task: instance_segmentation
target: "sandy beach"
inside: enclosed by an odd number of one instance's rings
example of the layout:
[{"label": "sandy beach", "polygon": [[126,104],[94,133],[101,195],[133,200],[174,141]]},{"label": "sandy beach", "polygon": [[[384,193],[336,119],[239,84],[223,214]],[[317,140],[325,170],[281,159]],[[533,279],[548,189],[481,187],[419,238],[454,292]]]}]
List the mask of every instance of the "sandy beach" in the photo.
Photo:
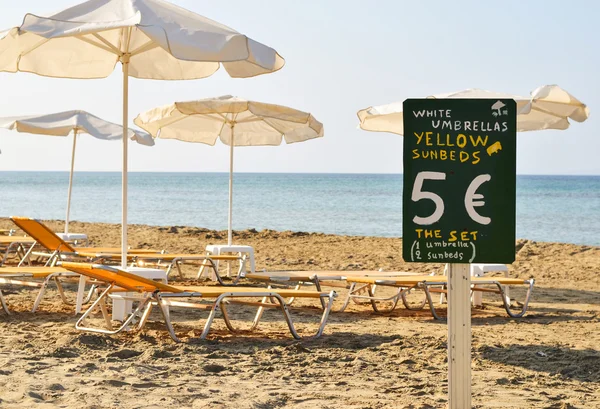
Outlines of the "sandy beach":
[{"label": "sandy beach", "polygon": [[[13,315],[0,314],[0,408],[52,408],[56,407],[111,408],[275,408],[444,408],[447,400],[446,323],[434,321],[428,311],[413,312],[400,307],[390,314],[376,314],[366,305],[353,304],[343,313],[332,313],[322,338],[310,341],[294,341],[276,314],[267,315],[258,332],[239,335],[228,334],[222,321],[217,321],[207,341],[198,340],[206,312],[180,310],[175,314],[176,332],[186,343],[174,344],[160,323],[151,323],[143,333],[127,333],[111,336],[75,331],[73,308],[62,304],[53,288],[36,314],[29,312],[34,296],[33,291],[2,287]],[[529,312],[523,319],[508,319],[497,298],[486,295],[483,309],[473,309],[473,405],[477,408],[599,408],[600,400],[600,247],[518,240],[516,244],[517,260],[510,268],[510,276],[537,280]],[[442,265],[406,264],[401,257],[401,239],[338,236],[313,233],[246,230],[234,233],[234,241],[254,246],[259,270],[400,270],[426,272],[441,271]],[[131,247],[164,248],[172,252],[198,252],[207,244],[226,241],[226,232],[190,227],[158,227],[131,225],[129,230]],[[87,233],[94,246],[119,246],[119,225],[72,222],[70,231]],[[318,310],[296,314],[302,328],[316,328]],[[235,320],[248,319],[254,313],[251,307],[232,308]],[[0,229],[13,227],[9,220],[0,218]],[[523,291],[513,290],[513,297],[522,301]],[[61,222],[49,221],[51,228],[61,230]],[[340,305],[345,290],[338,288]],[[191,273],[185,283],[193,282]]]}]

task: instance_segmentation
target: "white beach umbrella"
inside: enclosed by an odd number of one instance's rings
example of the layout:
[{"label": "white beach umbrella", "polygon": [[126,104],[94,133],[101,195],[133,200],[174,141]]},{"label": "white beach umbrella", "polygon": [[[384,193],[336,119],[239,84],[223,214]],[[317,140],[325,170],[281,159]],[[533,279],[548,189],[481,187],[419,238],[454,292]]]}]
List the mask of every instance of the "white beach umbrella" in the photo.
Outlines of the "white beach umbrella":
[{"label": "white beach umbrella", "polygon": [[[51,77],[89,79],[107,77],[112,73],[117,63],[121,62],[123,70],[123,129],[128,126],[128,76],[145,79],[173,80],[196,79],[211,76],[222,65],[231,77],[250,77],[279,70],[284,64],[284,60],[273,49],[255,41],[226,26],[162,0],[89,0],[48,17],[27,14],[21,25],[0,34],[0,71],[9,72],[23,71]],[[123,137],[123,159],[122,266],[126,267],[127,235],[127,139]]]},{"label": "white beach umbrella", "polygon": [[[569,127],[569,119],[579,122],[585,121],[589,115],[589,110],[585,104],[581,102],[557,85],[545,85],[534,90],[529,97],[494,92],[477,89],[470,89],[458,92],[434,95],[426,98],[438,99],[453,98],[469,98],[478,99],[483,98],[514,99],[517,103],[517,132],[551,129],[563,130]],[[385,105],[371,107],[358,111],[361,129],[369,131],[384,132],[389,132],[403,135],[403,126],[402,101]]]},{"label": "white beach umbrella", "polygon": [[[0,128],[12,130],[23,133],[65,137],[73,132],[73,140],[69,181],[65,226],[64,234],[69,234],[70,207],[77,135],[86,134],[101,140],[120,140],[123,136],[123,128],[119,125],[104,120],[87,112],[78,110],[42,115],[38,115],[0,118]],[[154,141],[150,135],[142,131],[135,131],[129,128],[128,137],[141,145],[154,146]]]},{"label": "white beach umbrella", "polygon": [[187,102],[179,102],[150,110],[137,116],[133,122],[155,137],[214,145],[219,138],[222,143],[230,146],[229,210],[228,217],[228,245],[232,245],[232,195],[234,146],[273,146],[280,145],[284,139],[288,144],[320,137],[324,135],[323,126],[311,114],[283,106],[246,100],[230,96],[220,97]]}]

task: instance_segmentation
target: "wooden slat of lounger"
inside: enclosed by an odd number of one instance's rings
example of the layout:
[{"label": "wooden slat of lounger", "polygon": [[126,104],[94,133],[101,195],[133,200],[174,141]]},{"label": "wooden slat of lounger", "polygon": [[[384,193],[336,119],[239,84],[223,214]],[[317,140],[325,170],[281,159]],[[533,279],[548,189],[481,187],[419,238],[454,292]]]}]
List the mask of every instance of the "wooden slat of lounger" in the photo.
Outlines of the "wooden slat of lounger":
[{"label": "wooden slat of lounger", "polygon": [[70,273],[70,271],[65,269],[61,267],[0,267],[0,277],[21,277],[25,275],[32,278],[44,278],[52,274],[61,273]]},{"label": "wooden slat of lounger", "polygon": [[[383,283],[393,285],[413,285],[422,282],[446,283],[448,278],[447,276],[406,276],[404,277],[356,277],[348,278],[347,281],[360,283],[371,284]],[[483,284],[496,282],[502,285],[514,285],[525,284],[525,280],[521,279],[501,277],[471,277],[471,282],[474,284]]]},{"label": "wooden slat of lounger", "polygon": [[0,236],[0,245],[6,245],[14,243],[32,243],[36,241],[31,237],[27,236],[26,236]]},{"label": "wooden slat of lounger", "polygon": [[414,275],[412,276],[405,276],[393,277],[377,276],[355,277],[348,277],[347,280],[348,282],[352,282],[368,284],[375,284],[378,282],[385,282],[391,284],[408,284],[413,285],[417,283],[426,281],[435,282],[446,282],[447,277],[443,276],[434,276]]},{"label": "wooden slat of lounger", "polygon": [[113,284],[129,291],[144,292],[152,292],[156,290],[166,293],[173,293],[192,292],[199,293],[205,297],[217,297],[226,293],[242,294],[247,293],[276,293],[286,298],[289,297],[320,298],[322,294],[328,294],[313,291],[291,290],[271,290],[263,288],[239,287],[199,286],[172,286],[138,276],[113,267],[97,265],[93,265],[86,263],[75,263],[63,262],[62,266],[70,271]]},{"label": "wooden slat of lounger", "polygon": [[[81,252],[77,251],[79,252],[73,253],[80,257],[96,259],[99,258],[115,260],[120,260],[122,257],[121,253],[113,253],[91,252]],[[128,259],[133,259],[139,255],[128,253],[127,256]]]},{"label": "wooden slat of lounger", "polygon": [[174,293],[182,292],[183,291],[175,287],[136,275],[114,267],[98,265],[94,265],[87,263],[81,263],[63,262],[62,266],[70,271],[92,278],[121,287],[129,291],[140,292],[153,292],[157,290]]},{"label": "wooden slat of lounger", "polygon": [[[76,247],[76,252],[93,253],[104,253],[115,254],[121,252],[121,248],[101,247]],[[156,254],[160,253],[160,250],[142,249],[128,249],[127,252],[129,254]]]},{"label": "wooden slat of lounger", "polygon": [[210,258],[214,260],[225,261],[235,261],[240,259],[240,257],[235,255],[216,255],[194,254],[165,253],[163,254],[141,254],[137,255],[137,259],[158,259],[167,261],[168,260],[170,261],[178,258],[190,260],[197,260],[201,261],[205,259]]},{"label": "wooden slat of lounger", "polygon": [[288,273],[266,272],[264,273],[253,273],[245,274],[244,276],[249,279],[260,281],[287,281],[294,282],[309,281],[315,276],[309,272],[299,273],[294,273],[290,274]]},{"label": "wooden slat of lounger", "polygon": [[270,289],[259,287],[234,287],[212,286],[177,286],[177,288],[184,292],[196,292],[201,294],[202,296],[211,298],[219,296],[226,293],[230,293],[242,295],[248,293],[275,293],[285,298],[291,297],[312,298],[318,298],[323,295],[327,295],[329,293],[322,293],[315,291],[284,289]]},{"label": "wooden slat of lounger", "polygon": [[349,277],[362,277],[366,276],[389,277],[413,275],[417,275],[417,273],[405,272],[383,272],[375,270],[355,271],[337,271],[333,270],[331,271],[283,271],[261,272],[249,274],[246,274],[245,277],[262,281],[276,280],[299,281],[309,281],[314,277],[318,278],[321,281],[338,281],[345,280]]},{"label": "wooden slat of lounger", "polygon": [[516,278],[504,277],[487,277],[471,277],[471,282],[474,284],[485,282],[496,282],[502,285],[516,285],[525,284],[525,280]]},{"label": "wooden slat of lounger", "polygon": [[0,274],[10,273],[14,274],[15,273],[31,273],[46,272],[51,271],[49,272],[55,273],[68,272],[68,270],[62,267],[51,267],[35,266],[31,267],[25,266],[27,267],[0,267]]}]

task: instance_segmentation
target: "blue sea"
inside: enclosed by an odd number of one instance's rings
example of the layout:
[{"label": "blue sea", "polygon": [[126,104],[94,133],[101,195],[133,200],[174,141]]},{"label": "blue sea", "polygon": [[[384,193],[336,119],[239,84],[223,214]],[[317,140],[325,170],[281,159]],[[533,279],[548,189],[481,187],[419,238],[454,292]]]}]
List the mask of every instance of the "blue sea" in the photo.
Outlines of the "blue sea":
[{"label": "blue sea", "polygon": [[[333,233],[331,234],[401,237],[402,216],[402,174],[259,174],[245,173],[234,175],[234,229],[239,230],[248,228]],[[540,241],[563,242],[593,245],[600,245],[600,176],[517,176],[517,237]],[[129,173],[129,223],[169,226],[174,225],[195,226],[222,230],[227,229],[228,173]],[[65,219],[68,179],[68,172],[0,172],[0,216],[20,215],[46,219]],[[78,172],[74,178],[71,220],[119,223],[121,211],[121,175],[117,172]]]}]

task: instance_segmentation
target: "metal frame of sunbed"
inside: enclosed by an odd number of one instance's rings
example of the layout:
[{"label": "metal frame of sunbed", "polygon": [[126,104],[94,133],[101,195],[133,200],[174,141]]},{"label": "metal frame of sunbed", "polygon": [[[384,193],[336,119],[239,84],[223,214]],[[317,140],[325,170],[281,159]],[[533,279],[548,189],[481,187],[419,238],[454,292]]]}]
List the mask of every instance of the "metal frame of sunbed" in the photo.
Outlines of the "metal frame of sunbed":
[{"label": "metal frame of sunbed", "polygon": [[[78,275],[60,267],[2,267],[0,270],[0,284],[40,288],[33,305],[32,312],[36,312],[50,282],[52,281],[56,284],[58,292],[63,302],[68,305],[73,305],[66,297],[61,280],[78,277]],[[2,306],[6,313],[10,314],[4,299],[2,299]],[[88,294],[87,300],[84,302],[89,302],[92,294]],[[33,280],[43,280],[41,281],[31,281]]]},{"label": "metal frame of sunbed", "polygon": [[[96,248],[91,247],[81,248],[73,247],[58,236],[42,222],[36,219],[21,217],[11,217],[12,221],[38,243],[50,251],[49,259],[46,265],[53,266],[59,261],[72,259],[95,263],[101,263],[113,261],[120,261],[121,257],[120,253],[107,252],[105,248]],[[216,260],[229,262],[234,261],[239,261],[240,265],[238,276],[246,266],[246,256],[225,255],[173,254],[142,249],[134,249],[127,255],[129,261],[133,264],[140,262],[155,262],[159,264],[168,260],[171,260],[165,264],[168,268],[167,276],[175,266],[182,278],[181,264],[190,261],[206,261],[201,265],[198,277],[205,267],[212,268],[219,283],[224,284],[218,272]],[[29,257],[30,253],[26,253],[25,260]],[[50,243],[47,239],[51,239],[55,243]]]},{"label": "metal frame of sunbed", "polygon": [[3,245],[3,255],[0,261],[0,266],[4,265],[12,253],[14,254],[20,261],[24,259],[29,252],[33,250],[36,244],[35,240],[30,237],[2,236],[8,238],[10,241],[5,240],[0,242],[0,245]]},{"label": "metal frame of sunbed", "polygon": [[[324,310],[316,334],[309,338],[319,337],[323,332],[336,294],[335,291],[328,292],[265,289],[261,288],[215,286],[211,287],[185,287],[173,286],[150,280],[127,272],[112,266],[62,262],[63,267],[73,272],[104,282],[107,286],[99,295],[97,299],[76,323],[76,329],[107,334],[115,334],[135,324],[138,319],[137,327],[140,331],[145,325],[153,307],[158,306],[171,338],[176,342],[180,341],[176,335],[170,317],[169,306],[174,306],[210,310],[200,338],[205,339],[209,332],[217,312],[221,311],[226,326],[232,332],[237,332],[228,316],[227,304],[235,304],[257,306],[258,310],[251,327],[252,331],[258,326],[265,308],[276,308],[281,311],[293,337],[297,339],[307,338],[299,335],[295,328],[284,299],[291,296],[295,297],[327,299],[327,306]],[[117,329],[113,329],[106,305],[107,297],[119,298],[138,302],[138,306]],[[85,320],[98,306],[101,310],[107,329],[84,326]],[[215,298],[210,305],[175,300],[179,298]],[[136,292],[135,296],[110,295],[114,292]],[[260,302],[254,302],[239,300],[241,298],[261,298]]]},{"label": "metal frame of sunbed", "polygon": [[[513,318],[521,318],[526,314],[535,281],[534,279],[525,280],[512,278],[498,277],[471,277],[471,294],[475,291],[494,293],[499,294],[502,300],[502,304],[507,314]],[[396,279],[396,280],[386,277],[350,278],[348,281],[362,284],[366,286],[378,285],[383,286],[397,287],[403,291],[418,288],[423,290],[432,315],[436,319],[442,319],[437,312],[431,294],[434,293],[441,293],[446,294],[448,282],[446,276],[424,276],[420,277],[412,277],[406,280]],[[518,313],[513,312],[505,294],[504,287],[511,285],[527,285],[527,293],[521,309]],[[370,294],[368,296],[360,295],[351,295],[352,298],[375,300],[379,300]],[[481,287],[486,285],[494,286],[498,289],[492,289]]]},{"label": "metal frame of sunbed", "polygon": [[[390,297],[380,298],[375,298],[376,286],[370,287],[366,285],[357,287],[357,283],[352,283],[342,284],[341,281],[347,281],[348,277],[388,276],[391,277],[416,275],[416,273],[406,272],[362,271],[274,271],[268,272],[264,271],[255,273],[242,273],[241,277],[263,282],[268,282],[292,286],[297,290],[307,283],[314,285],[317,291],[322,291],[321,284],[331,287],[336,287],[348,289],[343,305],[337,312],[343,312],[347,307],[351,301],[360,304],[359,297],[352,298],[351,294],[355,293],[368,292],[371,298],[370,301],[375,311],[380,311],[379,307],[375,303],[374,298],[378,301],[388,301],[392,303],[391,312],[395,307],[400,298],[407,309],[422,309],[427,302],[425,297],[419,307],[411,306],[406,298],[408,291],[404,292],[399,289],[397,293]],[[289,305],[293,304],[294,299],[292,298],[285,302]]]}]

